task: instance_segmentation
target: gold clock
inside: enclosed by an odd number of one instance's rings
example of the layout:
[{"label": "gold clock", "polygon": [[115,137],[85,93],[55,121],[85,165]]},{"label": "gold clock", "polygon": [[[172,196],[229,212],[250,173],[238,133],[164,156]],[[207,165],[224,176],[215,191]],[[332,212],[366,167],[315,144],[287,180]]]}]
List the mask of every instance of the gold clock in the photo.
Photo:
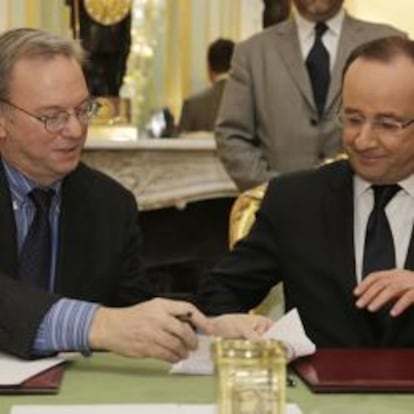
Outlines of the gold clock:
[{"label": "gold clock", "polygon": [[131,9],[132,4],[132,0],[84,0],[84,6],[87,13],[92,19],[99,23],[103,25],[112,25],[118,23],[122,20],[127,16]]}]

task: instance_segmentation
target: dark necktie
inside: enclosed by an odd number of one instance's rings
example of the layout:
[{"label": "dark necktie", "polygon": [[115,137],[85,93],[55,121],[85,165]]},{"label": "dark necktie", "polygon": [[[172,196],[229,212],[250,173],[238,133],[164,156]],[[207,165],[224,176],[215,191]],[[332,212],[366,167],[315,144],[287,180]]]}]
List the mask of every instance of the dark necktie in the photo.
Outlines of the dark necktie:
[{"label": "dark necktie", "polygon": [[[401,188],[399,185],[373,185],[372,188],[374,192],[374,206],[368,219],[365,242],[363,262],[362,278],[375,271],[393,269],[396,265],[394,244],[391,229],[385,212],[385,208],[388,203]],[[381,309],[373,313],[368,312],[367,317],[368,322],[373,330],[374,335],[379,344],[381,344],[389,318],[390,306],[383,306]]]},{"label": "dark necktie", "polygon": [[51,262],[50,258],[51,254],[51,235],[49,219],[49,214],[50,206],[54,191],[52,190],[43,190],[39,188],[35,188],[29,194],[36,208],[36,211],[32,222],[25,239],[20,253],[18,274],[20,279],[28,281],[41,288],[48,289]]},{"label": "dark necktie", "polygon": [[315,104],[320,117],[321,116],[325,107],[326,99],[330,81],[330,56],[322,41],[322,37],[328,28],[324,22],[318,22],[315,26],[315,40],[313,45],[306,60],[306,65],[310,78]]},{"label": "dark necktie", "polygon": [[374,192],[374,207],[369,216],[367,225],[365,243],[363,261],[363,269],[362,273],[363,277],[374,271],[392,269],[396,267],[395,258],[395,252],[393,239],[389,223],[385,213],[385,208],[388,203],[401,188],[399,185],[389,185],[383,186],[373,185],[372,188]]}]

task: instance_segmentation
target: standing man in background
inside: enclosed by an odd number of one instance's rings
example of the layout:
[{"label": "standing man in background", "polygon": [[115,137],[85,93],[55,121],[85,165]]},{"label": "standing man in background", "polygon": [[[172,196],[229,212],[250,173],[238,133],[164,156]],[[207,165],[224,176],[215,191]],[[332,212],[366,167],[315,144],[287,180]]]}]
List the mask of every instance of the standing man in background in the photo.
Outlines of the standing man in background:
[{"label": "standing man in background", "polygon": [[360,21],[348,15],[343,8],[343,0],[292,0],[297,9],[291,18],[264,31],[237,45],[215,130],[219,154],[229,174],[242,191],[265,182],[277,174],[314,166],[327,157],[331,157],[341,150],[340,130],[335,121],[335,115],[339,107],[341,76],[346,58],[355,47],[370,40],[403,33],[390,26]]},{"label": "standing man in background", "polygon": [[211,83],[210,87],[186,99],[183,104],[179,124],[179,129],[181,132],[202,131],[213,131],[218,111],[227,77],[227,73],[230,68],[230,64],[234,48],[234,42],[228,39],[224,39],[220,38],[210,44],[207,54],[207,65],[208,77]]}]

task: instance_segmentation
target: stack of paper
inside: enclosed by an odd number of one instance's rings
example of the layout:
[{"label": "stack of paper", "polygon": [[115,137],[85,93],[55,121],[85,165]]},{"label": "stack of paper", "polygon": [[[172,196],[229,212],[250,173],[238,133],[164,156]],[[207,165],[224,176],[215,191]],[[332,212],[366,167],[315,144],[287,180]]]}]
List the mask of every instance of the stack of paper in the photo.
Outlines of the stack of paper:
[{"label": "stack of paper", "polygon": [[61,364],[65,360],[61,358],[50,358],[32,361],[27,361],[18,359],[12,356],[0,353],[0,394],[35,394],[33,393],[50,394],[57,393],[63,376],[64,368]]}]

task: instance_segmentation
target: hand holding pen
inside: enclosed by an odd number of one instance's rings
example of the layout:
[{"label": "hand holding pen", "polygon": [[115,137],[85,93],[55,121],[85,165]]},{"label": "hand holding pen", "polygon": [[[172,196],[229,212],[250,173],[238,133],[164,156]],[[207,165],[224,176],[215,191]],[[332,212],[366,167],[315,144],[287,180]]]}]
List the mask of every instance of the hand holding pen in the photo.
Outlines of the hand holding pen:
[{"label": "hand holding pen", "polygon": [[195,332],[197,331],[197,327],[196,326],[192,321],[192,312],[189,311],[183,314],[176,315],[176,318],[181,322],[188,324]]},{"label": "hand holding pen", "polygon": [[124,308],[111,308],[103,306],[98,307],[91,325],[88,342],[91,349],[108,350],[124,356],[135,357],[149,357],[162,359],[171,362],[176,362],[188,356],[189,352],[198,346],[198,339],[193,329],[190,328],[189,323],[184,323],[179,320],[176,315],[185,315],[197,330],[208,335],[212,334],[211,321],[190,303],[159,298]]}]

